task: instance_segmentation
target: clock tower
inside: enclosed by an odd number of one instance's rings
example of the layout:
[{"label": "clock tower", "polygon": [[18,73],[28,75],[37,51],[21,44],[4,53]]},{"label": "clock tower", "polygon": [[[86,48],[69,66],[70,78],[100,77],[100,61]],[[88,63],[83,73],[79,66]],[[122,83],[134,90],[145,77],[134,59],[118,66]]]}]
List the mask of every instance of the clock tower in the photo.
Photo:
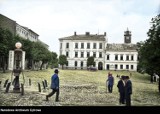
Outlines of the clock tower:
[{"label": "clock tower", "polygon": [[127,32],[126,30],[124,33],[124,43],[131,43],[131,31],[129,31],[127,27]]}]

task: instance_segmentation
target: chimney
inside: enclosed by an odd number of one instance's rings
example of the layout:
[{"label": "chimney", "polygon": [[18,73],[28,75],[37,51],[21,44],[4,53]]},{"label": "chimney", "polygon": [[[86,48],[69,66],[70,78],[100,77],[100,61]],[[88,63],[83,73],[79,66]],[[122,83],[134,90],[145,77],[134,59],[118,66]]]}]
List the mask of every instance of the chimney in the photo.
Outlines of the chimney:
[{"label": "chimney", "polygon": [[106,36],[106,32],[104,32],[104,36]]},{"label": "chimney", "polygon": [[90,34],[90,32],[86,32],[86,36],[89,36]]},{"label": "chimney", "polygon": [[74,32],[74,36],[76,36],[76,32]]}]

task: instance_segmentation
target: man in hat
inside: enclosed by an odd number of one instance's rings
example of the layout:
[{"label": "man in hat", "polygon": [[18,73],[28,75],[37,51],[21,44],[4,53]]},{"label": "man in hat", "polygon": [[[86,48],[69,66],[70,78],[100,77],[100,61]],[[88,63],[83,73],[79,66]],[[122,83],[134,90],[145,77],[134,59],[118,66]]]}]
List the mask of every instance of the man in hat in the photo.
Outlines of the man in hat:
[{"label": "man in hat", "polygon": [[117,85],[120,97],[119,100],[120,105],[121,104],[125,104],[125,81],[124,83],[125,76],[123,74],[120,79],[121,80],[119,80]]},{"label": "man in hat", "polygon": [[55,69],[54,73],[55,73],[51,78],[51,86],[52,92],[47,95],[46,96],[46,101],[48,101],[48,98],[55,94],[56,93],[55,103],[56,102],[60,101],[59,100],[59,80],[58,73],[59,73],[58,69]]},{"label": "man in hat", "polygon": [[126,106],[131,106],[131,101],[132,87],[132,83],[130,79],[129,80],[129,76],[125,76],[125,96],[126,102]]}]

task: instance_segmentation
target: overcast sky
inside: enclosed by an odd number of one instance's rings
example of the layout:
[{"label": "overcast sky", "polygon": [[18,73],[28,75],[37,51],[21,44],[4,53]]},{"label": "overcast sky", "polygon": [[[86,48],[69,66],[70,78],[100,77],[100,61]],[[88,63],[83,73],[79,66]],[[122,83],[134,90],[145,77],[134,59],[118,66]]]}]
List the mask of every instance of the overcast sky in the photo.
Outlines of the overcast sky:
[{"label": "overcast sky", "polygon": [[73,35],[75,31],[79,34],[85,34],[85,32],[90,32],[90,34],[102,34],[107,33],[108,43],[124,43],[123,37],[124,39],[124,32],[128,27],[132,34],[132,43],[137,43],[135,42],[143,41],[147,39],[147,32],[150,27],[150,22],[152,17],[156,16],[160,10],[160,0],[0,0],[0,13],[15,21],[19,24],[27,27],[35,32],[40,35],[39,39],[49,45],[50,50],[59,54],[59,38]]}]

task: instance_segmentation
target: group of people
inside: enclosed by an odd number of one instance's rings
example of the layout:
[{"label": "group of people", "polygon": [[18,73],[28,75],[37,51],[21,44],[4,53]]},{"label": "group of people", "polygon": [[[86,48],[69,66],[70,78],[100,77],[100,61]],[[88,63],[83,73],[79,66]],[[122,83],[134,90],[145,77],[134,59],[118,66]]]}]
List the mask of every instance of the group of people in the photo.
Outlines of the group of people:
[{"label": "group of people", "polygon": [[[119,80],[117,85],[120,97],[119,98],[119,103],[122,104],[126,104],[126,106],[131,106],[131,101],[132,87],[132,83],[130,79],[129,80],[129,76],[125,76],[123,75],[119,77],[121,79]],[[114,76],[113,78],[112,73],[109,72],[107,78],[106,83],[107,89],[108,87],[108,92],[111,93],[112,93],[114,82]]]},{"label": "group of people", "polygon": [[132,83],[130,79],[129,80],[129,76],[124,76],[122,75],[120,79],[121,80],[119,80],[117,85],[120,96],[119,101],[120,104],[125,104],[126,102],[126,106],[131,106],[131,101],[132,87]]},{"label": "group of people", "polygon": [[[120,96],[119,101],[120,104],[126,104],[126,106],[131,106],[131,101],[132,87],[132,83],[130,79],[129,81],[129,76],[123,76],[123,74],[120,78],[120,80],[119,80],[117,85]],[[46,94],[46,99],[48,102],[49,98],[50,97],[56,93],[55,102],[58,102],[59,100],[59,80],[58,73],[59,73],[58,69],[55,69],[54,73],[51,78],[51,86],[52,92],[47,95]],[[113,78],[112,73],[109,72],[108,75],[106,82],[109,93],[112,93],[114,82],[114,76]]]}]

